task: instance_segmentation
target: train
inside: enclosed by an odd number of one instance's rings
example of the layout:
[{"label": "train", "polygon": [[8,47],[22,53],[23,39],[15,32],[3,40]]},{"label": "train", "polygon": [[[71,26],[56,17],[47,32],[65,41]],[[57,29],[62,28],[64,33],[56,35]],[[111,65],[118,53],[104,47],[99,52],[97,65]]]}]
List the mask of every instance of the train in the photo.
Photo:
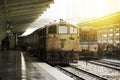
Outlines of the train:
[{"label": "train", "polygon": [[79,35],[79,28],[76,26],[66,22],[67,21],[65,21],[61,19],[61,20],[51,23],[47,25],[44,25],[46,26],[35,31],[31,34],[27,36],[23,37],[21,37],[17,40],[20,40],[18,41],[18,45],[20,45],[23,49],[27,49],[28,52],[33,55],[38,57],[40,59],[47,62],[47,63],[52,64],[68,64],[72,62],[72,63],[76,63],[79,59],[79,52],[80,54],[79,45],[80,38]]},{"label": "train", "polygon": [[81,60],[82,58],[89,59],[94,59],[98,57],[98,44],[97,40],[98,42],[97,37],[97,30],[91,29],[83,29],[81,28],[79,32],[81,33],[79,33],[80,35],[80,47],[79,47],[81,51],[80,56]]},{"label": "train", "polygon": [[98,31],[94,29],[86,29],[80,28],[79,35],[80,33],[79,37],[80,35],[80,48],[79,46],[80,52],[80,59],[86,59],[84,60],[90,59],[94,59],[109,58],[114,58],[119,59],[119,55],[120,51],[119,47],[119,43],[114,43],[114,44],[107,42],[109,43],[105,42],[102,42],[104,43],[99,42]]}]

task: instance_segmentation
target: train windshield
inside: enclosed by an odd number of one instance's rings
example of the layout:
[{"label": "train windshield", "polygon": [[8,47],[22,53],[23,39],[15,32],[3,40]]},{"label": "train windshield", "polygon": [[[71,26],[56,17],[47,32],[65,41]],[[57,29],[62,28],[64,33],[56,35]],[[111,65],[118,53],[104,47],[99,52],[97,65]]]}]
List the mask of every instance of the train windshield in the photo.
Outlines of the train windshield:
[{"label": "train windshield", "polygon": [[77,34],[77,28],[71,27],[70,28],[70,34]]},{"label": "train windshield", "polygon": [[48,34],[56,34],[57,33],[56,26],[57,25],[51,25],[53,26],[49,26],[48,29]]},{"label": "train windshield", "polygon": [[58,30],[59,28],[58,32],[59,31],[60,34],[64,34],[68,33],[68,29],[67,26],[59,26]]}]

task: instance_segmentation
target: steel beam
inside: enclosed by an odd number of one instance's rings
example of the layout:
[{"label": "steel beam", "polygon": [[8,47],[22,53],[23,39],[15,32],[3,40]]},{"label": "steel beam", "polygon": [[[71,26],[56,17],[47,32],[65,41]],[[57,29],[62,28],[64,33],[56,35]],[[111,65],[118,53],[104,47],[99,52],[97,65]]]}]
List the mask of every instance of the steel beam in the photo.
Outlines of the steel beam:
[{"label": "steel beam", "polygon": [[13,29],[15,30],[13,31],[17,33],[18,32],[23,32],[27,29],[29,25],[24,25],[26,24],[22,25],[15,25]]},{"label": "steel beam", "polygon": [[41,15],[32,15],[34,16],[29,15],[29,16],[17,17],[8,18],[10,19],[8,20],[14,21],[14,22],[23,20],[28,19],[36,18],[36,19]]},{"label": "steel beam", "polygon": [[28,12],[32,11],[30,12],[39,11],[43,11],[47,9],[45,8],[31,8],[27,9],[19,10],[9,12],[8,10],[8,15],[12,15],[17,14],[24,12],[26,12],[24,13]]},{"label": "steel beam", "polygon": [[33,4],[22,5],[24,4],[16,6],[11,6],[13,7],[8,6],[8,10],[12,10],[10,11],[14,10],[21,9],[26,9],[32,7],[42,7],[50,5],[47,3],[31,3]]},{"label": "steel beam", "polygon": [[47,2],[52,3],[54,1],[52,0],[29,0],[17,1],[15,2],[10,0],[10,2],[7,1],[6,5],[7,4],[9,6],[18,6],[22,4],[26,4],[25,5],[33,3],[40,3]]},{"label": "steel beam", "polygon": [[42,11],[29,11],[25,12],[21,12],[17,14],[10,14],[12,15],[9,14],[10,19],[12,17],[17,17],[18,16],[19,17],[31,15],[31,16],[37,14],[35,15],[40,14],[42,14],[44,12]]},{"label": "steel beam", "polygon": [[37,19],[35,18],[28,18],[30,19],[26,19],[18,21],[13,22],[13,25],[20,25],[25,24],[29,24],[35,21]]}]

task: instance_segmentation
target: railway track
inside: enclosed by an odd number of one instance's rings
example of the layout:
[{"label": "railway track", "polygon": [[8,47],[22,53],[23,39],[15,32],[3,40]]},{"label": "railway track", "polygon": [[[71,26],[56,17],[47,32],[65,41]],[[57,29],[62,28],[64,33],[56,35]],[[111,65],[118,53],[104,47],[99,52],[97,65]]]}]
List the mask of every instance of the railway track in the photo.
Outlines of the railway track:
[{"label": "railway track", "polygon": [[120,64],[120,61],[119,60],[115,60],[107,59],[102,59],[102,60],[110,62],[112,62]]},{"label": "railway track", "polygon": [[114,66],[119,67],[120,67],[120,63],[108,61],[104,60],[99,60],[101,61],[97,61],[103,63]]},{"label": "railway track", "polygon": [[108,80],[105,78],[97,75],[84,70],[77,68],[73,66],[69,66],[71,67],[60,67],[61,69],[71,73],[81,78],[79,79],[74,79],[77,80]]},{"label": "railway track", "polygon": [[62,72],[71,77],[75,80],[86,80],[82,78],[69,71],[59,66],[56,67],[62,71]]},{"label": "railway track", "polygon": [[105,61],[89,61],[89,63],[102,66],[113,69],[119,71],[120,71],[120,65],[116,63],[113,63]]}]

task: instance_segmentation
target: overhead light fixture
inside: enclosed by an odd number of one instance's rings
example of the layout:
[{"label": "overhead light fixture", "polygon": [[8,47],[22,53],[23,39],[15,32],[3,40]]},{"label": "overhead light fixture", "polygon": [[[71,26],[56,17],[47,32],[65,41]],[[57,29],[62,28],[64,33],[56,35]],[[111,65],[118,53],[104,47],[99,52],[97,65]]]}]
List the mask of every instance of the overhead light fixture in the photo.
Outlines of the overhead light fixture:
[{"label": "overhead light fixture", "polygon": [[8,36],[13,36],[13,30],[12,21],[6,21],[6,32]]}]

